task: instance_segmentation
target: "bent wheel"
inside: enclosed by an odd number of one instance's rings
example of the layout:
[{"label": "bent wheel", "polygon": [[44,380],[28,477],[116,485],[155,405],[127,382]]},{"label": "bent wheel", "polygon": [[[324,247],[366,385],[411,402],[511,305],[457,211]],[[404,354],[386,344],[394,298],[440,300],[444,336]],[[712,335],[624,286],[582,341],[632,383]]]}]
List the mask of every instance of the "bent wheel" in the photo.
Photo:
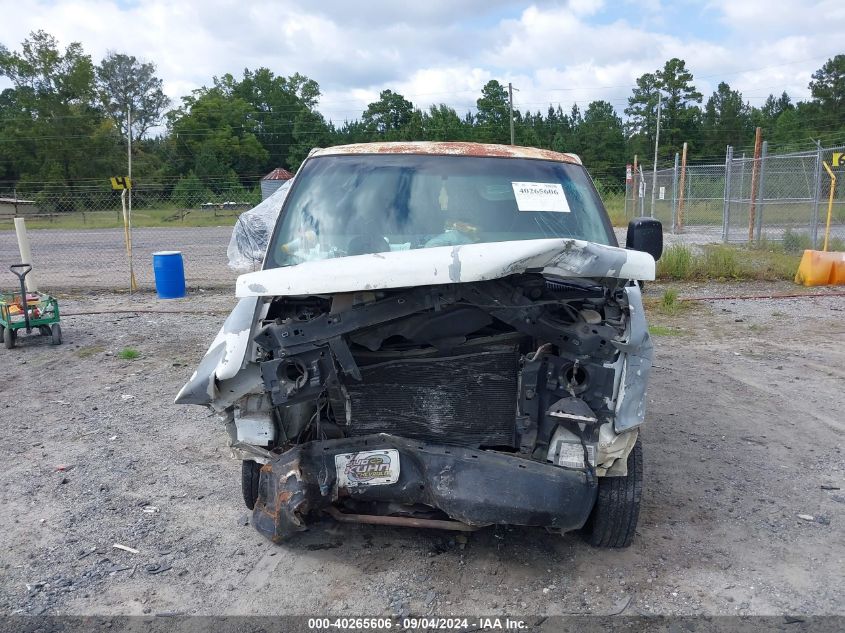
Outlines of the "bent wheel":
[{"label": "bent wheel", "polygon": [[253,510],[258,497],[258,494],[261,464],[251,460],[244,460],[242,463],[242,491],[244,503],[248,509]]},{"label": "bent wheel", "polygon": [[61,329],[60,325],[57,323],[51,326],[51,344],[56,345],[61,344],[62,340]]},{"label": "bent wheel", "polygon": [[641,443],[638,439],[627,459],[627,477],[600,477],[596,503],[589,518],[582,531],[585,538],[591,545],[598,547],[620,548],[629,546],[636,531],[641,500],[643,472],[643,460]]}]

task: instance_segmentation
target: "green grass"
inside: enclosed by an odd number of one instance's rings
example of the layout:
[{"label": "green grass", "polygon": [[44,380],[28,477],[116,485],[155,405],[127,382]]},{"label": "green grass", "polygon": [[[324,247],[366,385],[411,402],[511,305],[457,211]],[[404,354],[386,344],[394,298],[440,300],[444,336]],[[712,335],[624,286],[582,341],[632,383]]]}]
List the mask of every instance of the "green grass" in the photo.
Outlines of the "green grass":
[{"label": "green grass", "polygon": [[723,245],[705,245],[694,250],[684,245],[674,245],[665,250],[657,265],[657,277],[661,279],[682,280],[793,280],[800,260],[800,254],[786,251],[782,245],[765,244],[755,248]]},{"label": "green grass", "polygon": [[[803,235],[802,240],[806,245],[810,242],[805,229],[810,223],[814,213],[812,201],[784,202],[767,201],[763,207],[763,225],[797,226],[795,235]],[[717,196],[712,198],[686,200],[683,211],[683,218],[677,218],[685,226],[721,226],[723,222],[724,205],[720,188]],[[614,193],[601,196],[614,226],[619,227],[627,225],[624,194]],[[733,201],[731,205],[730,225],[733,230],[747,230],[749,218],[749,206]],[[667,191],[667,199],[655,201],[654,217],[662,222],[668,231],[672,224],[672,199]],[[845,201],[836,200],[832,211],[832,224],[845,224]],[[645,200],[641,200],[637,215],[649,215],[651,210],[650,193]],[[824,223],[826,216],[826,204],[819,211],[820,221]],[[627,205],[629,217],[633,217],[633,200],[629,199]],[[821,241],[824,229],[822,225],[819,235]],[[760,212],[759,205],[756,212]]]},{"label": "green grass", "polygon": [[676,290],[672,289],[667,289],[662,296],[659,308],[664,314],[671,315],[677,314],[680,310],[682,305],[678,300],[678,294]]},{"label": "green grass", "polygon": [[[769,248],[780,249],[789,253],[796,253],[801,254],[805,250],[813,249],[810,235],[806,232],[794,232],[788,229],[784,234],[781,243],[775,245],[767,244],[761,246]],[[828,250],[840,252],[845,250],[845,240],[835,237],[830,237],[828,244]],[[822,228],[819,233],[818,240],[819,241],[818,248],[821,250],[824,238],[824,229]]]},{"label": "green grass", "polygon": [[130,347],[126,347],[118,353],[118,357],[123,360],[134,360],[140,357],[140,352],[135,349]]},{"label": "green grass", "polygon": [[682,313],[696,310],[698,305],[693,302],[685,301],[679,297],[678,289],[670,288],[665,290],[660,297],[650,296],[644,297],[643,302],[647,312],[651,315],[656,316],[662,316],[675,317]]},{"label": "green grass", "polygon": [[[187,210],[159,208],[161,209],[139,209],[132,212],[132,227],[195,227],[233,225],[242,210]],[[28,229],[62,229],[123,228],[122,211],[105,211],[57,213],[48,217],[24,215]],[[0,230],[14,230],[13,218],[4,215],[0,220]]]},{"label": "green grass", "polygon": [[659,278],[670,279],[689,279],[693,270],[694,264],[694,256],[691,249],[683,245],[677,245],[665,249],[657,265],[657,274]]},{"label": "green grass", "polygon": [[[134,227],[163,227],[174,226],[197,227],[225,225],[233,225],[242,210],[226,209],[180,209],[166,202],[162,208],[136,208],[132,214],[132,222]],[[89,228],[123,228],[122,212],[118,207],[111,210],[81,211],[53,214],[47,217],[25,215],[28,228],[84,229]],[[684,211],[684,225],[721,226],[723,219],[723,202],[719,199],[687,201]],[[791,225],[796,223],[796,218],[806,218],[808,224],[812,214],[811,203],[785,204],[766,202],[763,223]],[[625,227],[628,221],[625,211],[625,197],[623,193],[605,193],[602,198],[614,227]],[[788,230],[784,236],[784,242],[788,251],[810,248],[807,232]],[[655,217],[663,222],[665,227],[671,227],[671,200],[657,200],[655,206]],[[733,208],[731,222],[732,227],[743,226],[747,221],[747,209]],[[845,222],[845,204],[838,200],[834,206],[833,220],[836,224]],[[0,220],[0,230],[13,230],[13,218],[4,215]],[[841,240],[833,240],[836,244],[831,244],[830,250],[843,250],[845,243]],[[646,215],[650,209],[650,198],[643,202]],[[628,200],[628,216],[632,215],[633,200]],[[824,235],[821,228],[819,240]]]},{"label": "green grass", "polygon": [[[808,226],[814,213],[812,201],[790,202],[779,202],[767,200],[762,209],[762,217],[763,225],[788,225]],[[723,221],[723,201],[720,193],[716,198],[707,200],[693,200],[685,202],[683,224],[690,225],[722,226]],[[730,225],[735,228],[744,226],[747,231],[749,217],[749,205],[733,201],[731,205]],[[845,206],[840,199],[834,202],[831,222],[839,224],[845,221]],[[667,217],[671,223],[671,202],[656,206],[656,215],[665,222]],[[826,220],[826,202],[823,209],[820,207],[819,212],[821,223]],[[758,204],[757,213],[761,212]],[[646,207],[651,205],[648,201]]]},{"label": "green grass", "polygon": [[682,334],[682,331],[676,328],[658,325],[650,325],[649,328],[649,333],[653,336],[678,336]]},{"label": "green grass", "polygon": [[603,201],[606,209],[610,217],[613,227],[622,227],[627,225],[628,220],[625,213],[625,198],[624,194],[608,194],[603,197]]},{"label": "green grass", "polygon": [[92,346],[83,347],[79,348],[75,353],[80,358],[88,358],[95,355],[105,351],[105,348],[101,346],[96,345]]},{"label": "green grass", "polygon": [[757,278],[752,267],[743,267],[740,263],[740,256],[738,248],[728,246],[712,247],[704,247],[702,255],[701,269],[703,274],[706,278],[730,279]]}]

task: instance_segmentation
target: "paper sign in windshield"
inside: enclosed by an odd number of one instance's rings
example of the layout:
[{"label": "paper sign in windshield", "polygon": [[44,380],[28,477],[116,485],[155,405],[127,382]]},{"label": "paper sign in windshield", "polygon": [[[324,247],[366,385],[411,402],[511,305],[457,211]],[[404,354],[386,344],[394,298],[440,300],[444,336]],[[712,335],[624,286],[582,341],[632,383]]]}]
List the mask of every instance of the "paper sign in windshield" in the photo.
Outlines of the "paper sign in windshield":
[{"label": "paper sign in windshield", "polygon": [[557,183],[511,182],[519,211],[571,212],[561,184]]}]

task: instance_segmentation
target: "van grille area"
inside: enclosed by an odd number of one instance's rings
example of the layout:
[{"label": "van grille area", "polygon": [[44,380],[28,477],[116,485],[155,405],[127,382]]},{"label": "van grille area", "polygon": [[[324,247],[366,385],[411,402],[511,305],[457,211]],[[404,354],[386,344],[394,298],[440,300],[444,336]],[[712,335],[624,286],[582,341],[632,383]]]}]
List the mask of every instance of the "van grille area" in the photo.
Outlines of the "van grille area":
[{"label": "van grille area", "polygon": [[[517,395],[518,349],[516,345],[499,345],[470,353],[446,357],[412,358],[399,358],[361,367],[362,381],[347,380],[346,386],[351,405],[352,419],[348,434],[358,436],[384,432],[408,438],[469,447],[490,446],[513,446]],[[342,401],[332,397],[332,405],[337,413],[343,411]]]}]

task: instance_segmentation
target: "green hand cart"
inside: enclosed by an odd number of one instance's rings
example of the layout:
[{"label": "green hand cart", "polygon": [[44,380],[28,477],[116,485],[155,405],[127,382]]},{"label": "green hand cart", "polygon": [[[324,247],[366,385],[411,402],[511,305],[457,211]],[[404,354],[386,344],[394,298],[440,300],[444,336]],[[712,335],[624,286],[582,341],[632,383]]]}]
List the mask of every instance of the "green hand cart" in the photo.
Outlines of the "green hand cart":
[{"label": "green hand cart", "polygon": [[59,306],[57,300],[48,294],[38,293],[26,293],[25,276],[32,270],[32,266],[28,264],[15,264],[10,267],[11,271],[18,277],[20,284],[20,294],[10,293],[0,293],[0,334],[7,349],[12,349],[15,345],[19,329],[25,329],[28,334],[37,329],[42,336],[49,336],[51,344],[57,345],[61,343],[61,334]]}]

